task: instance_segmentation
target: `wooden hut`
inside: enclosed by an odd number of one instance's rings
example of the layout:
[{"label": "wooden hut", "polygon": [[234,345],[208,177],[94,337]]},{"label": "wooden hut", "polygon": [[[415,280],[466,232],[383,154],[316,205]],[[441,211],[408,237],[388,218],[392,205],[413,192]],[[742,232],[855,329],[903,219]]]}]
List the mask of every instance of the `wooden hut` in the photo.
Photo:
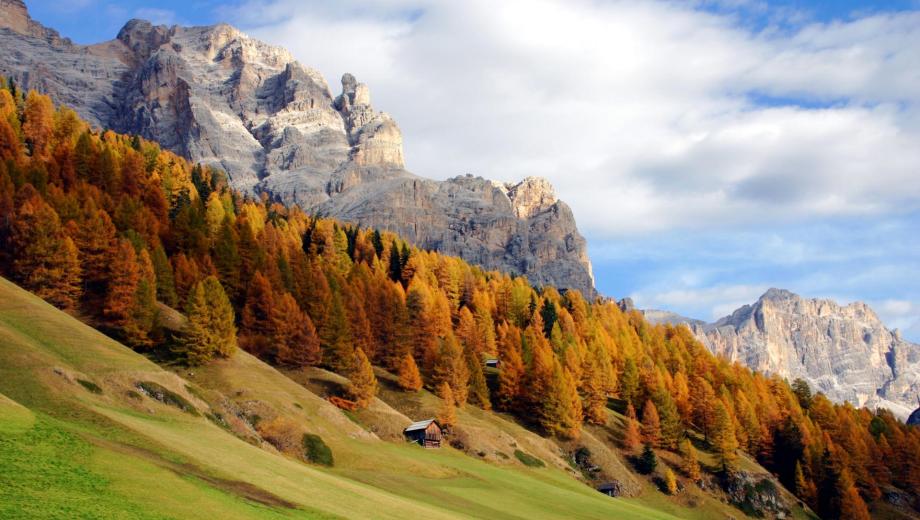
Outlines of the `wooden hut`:
[{"label": "wooden hut", "polygon": [[599,492],[604,494],[610,497],[619,497],[622,493],[622,488],[621,484],[617,481],[610,481],[612,482],[607,482],[600,485],[596,488]]},{"label": "wooden hut", "polygon": [[415,422],[408,426],[404,431],[406,438],[426,448],[440,448],[443,435],[443,430],[439,423],[434,419],[428,419],[421,421]]},{"label": "wooden hut", "polygon": [[485,361],[485,366],[488,368],[498,368],[499,364],[499,360],[495,358],[487,358]]}]

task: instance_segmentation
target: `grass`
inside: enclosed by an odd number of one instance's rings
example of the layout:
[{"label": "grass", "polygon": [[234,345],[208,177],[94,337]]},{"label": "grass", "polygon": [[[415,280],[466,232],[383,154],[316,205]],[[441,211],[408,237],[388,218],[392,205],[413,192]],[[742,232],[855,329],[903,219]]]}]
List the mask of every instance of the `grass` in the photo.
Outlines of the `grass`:
[{"label": "grass", "polygon": [[526,466],[536,468],[540,468],[545,467],[545,463],[541,460],[522,451],[518,449],[514,451],[514,454],[517,459]]}]

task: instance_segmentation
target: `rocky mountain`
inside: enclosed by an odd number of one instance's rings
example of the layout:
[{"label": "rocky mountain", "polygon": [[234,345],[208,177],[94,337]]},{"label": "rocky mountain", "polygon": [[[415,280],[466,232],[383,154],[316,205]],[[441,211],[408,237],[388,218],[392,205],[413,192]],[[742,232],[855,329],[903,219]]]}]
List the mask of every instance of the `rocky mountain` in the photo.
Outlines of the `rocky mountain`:
[{"label": "rocky mountain", "polygon": [[[817,391],[823,392],[833,400],[872,407],[885,406],[904,419],[915,408],[920,390],[920,346],[903,339],[897,331],[889,331],[868,304],[856,302],[843,306],[827,299],[807,299],[785,290],[771,288],[753,304],[742,306],[730,315],[710,324],[674,315],[659,321],[687,324],[712,352],[760,371],[776,374],[788,379],[803,378]],[[645,311],[647,318],[651,320],[662,311]]]},{"label": "rocky mountain", "polygon": [[391,116],[373,109],[369,88],[349,74],[342,76],[340,94],[334,96],[322,74],[297,62],[286,50],[255,40],[225,23],[206,27],[155,26],[143,20],[129,20],[114,40],[94,45],[77,45],[31,19],[22,0],[0,0],[0,74],[12,78],[19,86],[47,93],[57,102],[73,107],[81,117],[102,128],[142,135],[194,161],[225,169],[234,187],[250,193],[263,193],[311,211],[372,227],[394,230],[420,246],[459,256],[482,267],[526,275],[533,283],[576,289],[593,296],[593,278],[584,240],[577,228],[570,208],[556,197],[548,181],[532,177],[511,185],[466,175],[438,182],[406,171],[400,129]]}]

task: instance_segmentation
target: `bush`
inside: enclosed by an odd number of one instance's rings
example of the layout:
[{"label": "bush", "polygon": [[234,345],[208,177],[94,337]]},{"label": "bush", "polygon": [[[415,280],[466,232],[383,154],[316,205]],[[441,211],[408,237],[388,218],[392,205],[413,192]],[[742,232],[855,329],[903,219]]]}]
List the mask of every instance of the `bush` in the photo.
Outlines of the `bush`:
[{"label": "bush", "polygon": [[176,407],[194,416],[200,416],[199,411],[188,400],[157,383],[146,381],[135,384],[137,388],[150,397],[165,404]]},{"label": "bush", "polygon": [[515,450],[514,454],[517,459],[526,466],[531,467],[544,467],[545,463],[538,458],[528,454],[518,449],[519,450]]},{"label": "bush", "polygon": [[92,382],[87,380],[77,379],[77,382],[87,390],[94,394],[103,394],[102,390],[99,386]]},{"label": "bush", "polygon": [[330,467],[334,465],[334,458],[331,450],[325,443],[320,436],[313,434],[307,433],[303,435],[302,443],[304,450],[304,455],[307,460],[313,463]]}]

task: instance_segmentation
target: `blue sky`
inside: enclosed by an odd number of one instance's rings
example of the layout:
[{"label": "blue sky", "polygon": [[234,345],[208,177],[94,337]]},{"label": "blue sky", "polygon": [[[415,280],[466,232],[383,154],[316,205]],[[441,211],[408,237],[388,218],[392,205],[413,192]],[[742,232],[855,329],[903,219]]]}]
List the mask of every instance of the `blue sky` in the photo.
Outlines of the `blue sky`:
[{"label": "blue sky", "polygon": [[645,1],[548,0],[466,1],[248,0],[244,2],[71,0],[28,2],[33,17],[83,44],[112,38],[127,19],[138,16],[162,23],[207,24],[226,20],[258,38],[289,48],[300,61],[322,72],[335,92],[342,72],[351,72],[370,86],[376,108],[392,114],[403,130],[408,167],[418,174],[439,179],[468,172],[510,182],[531,174],[547,177],[571,206],[588,241],[599,290],[611,296],[632,296],[640,306],[664,308],[711,321],[776,285],[806,296],[868,301],[889,324],[920,342],[920,65],[920,1],[761,1],[755,0]]}]

